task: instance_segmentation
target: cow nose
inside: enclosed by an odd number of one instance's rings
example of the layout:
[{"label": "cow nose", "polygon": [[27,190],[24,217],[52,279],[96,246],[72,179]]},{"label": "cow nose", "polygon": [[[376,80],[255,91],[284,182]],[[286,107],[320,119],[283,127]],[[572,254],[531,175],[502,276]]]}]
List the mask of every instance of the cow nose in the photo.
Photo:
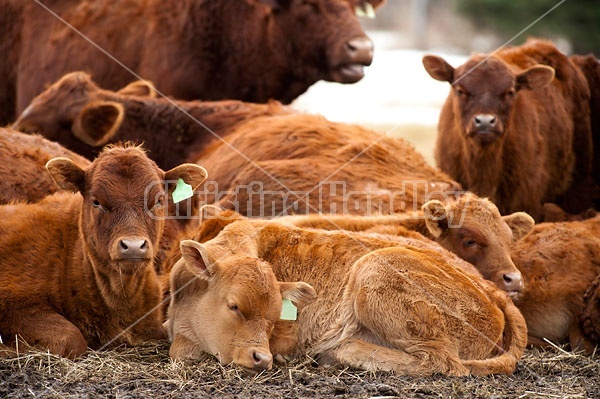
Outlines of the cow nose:
[{"label": "cow nose", "polygon": [[273,358],[271,353],[258,350],[254,350],[252,353],[253,362],[255,370],[267,370],[271,368]]},{"label": "cow nose", "polygon": [[349,40],[345,45],[345,49],[347,53],[350,57],[350,61],[368,66],[372,63],[374,46],[372,41],[366,37],[359,37]]},{"label": "cow nose", "polygon": [[475,126],[478,131],[483,132],[493,129],[496,125],[497,120],[495,116],[490,114],[479,114],[474,117],[474,122]]},{"label": "cow nose", "polygon": [[520,272],[514,272],[512,273],[507,273],[502,276],[506,292],[507,291],[515,291],[519,292],[522,290],[523,286],[522,276]]},{"label": "cow nose", "polygon": [[119,252],[122,258],[130,259],[135,258],[145,258],[148,252],[148,248],[149,246],[147,240],[143,239],[135,238],[126,238],[120,240],[118,244]]}]

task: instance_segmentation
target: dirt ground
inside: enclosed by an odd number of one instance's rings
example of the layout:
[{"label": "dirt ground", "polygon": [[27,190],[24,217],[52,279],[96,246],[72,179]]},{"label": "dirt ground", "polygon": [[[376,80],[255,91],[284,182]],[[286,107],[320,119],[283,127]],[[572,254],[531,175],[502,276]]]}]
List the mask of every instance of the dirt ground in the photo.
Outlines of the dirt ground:
[{"label": "dirt ground", "polygon": [[119,348],[111,351],[93,352],[75,362],[43,353],[23,355],[18,358],[0,360],[0,398],[112,398],[116,399],[135,398],[315,398],[369,398],[373,399],[402,398],[600,398],[600,355],[590,357],[570,353],[558,347],[547,350],[528,349],[513,375],[450,378],[441,376],[422,378],[405,377],[383,372],[374,373],[333,367],[319,367],[310,359],[298,359],[284,365],[276,365],[272,370],[256,375],[249,375],[239,368],[220,365],[212,356],[202,361],[174,362],[168,358],[168,342],[159,342],[136,348]]}]

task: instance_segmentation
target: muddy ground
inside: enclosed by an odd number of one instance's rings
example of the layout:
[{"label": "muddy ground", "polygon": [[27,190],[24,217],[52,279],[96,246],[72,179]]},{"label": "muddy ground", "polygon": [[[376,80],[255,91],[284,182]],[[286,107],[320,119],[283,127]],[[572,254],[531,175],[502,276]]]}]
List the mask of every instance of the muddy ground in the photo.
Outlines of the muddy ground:
[{"label": "muddy ground", "polygon": [[333,367],[325,368],[319,367],[310,359],[299,359],[285,365],[277,365],[271,370],[254,376],[246,374],[239,368],[221,365],[213,358],[185,363],[171,361],[168,356],[168,343],[162,342],[135,348],[120,348],[110,351],[91,353],[74,362],[43,353],[23,355],[15,359],[0,359],[0,398],[112,398],[116,399],[135,398],[318,398],[481,398],[600,398],[600,355],[586,356],[570,353],[559,347],[546,350],[528,349],[513,375],[450,378],[441,376],[414,378],[383,372],[374,373]]}]

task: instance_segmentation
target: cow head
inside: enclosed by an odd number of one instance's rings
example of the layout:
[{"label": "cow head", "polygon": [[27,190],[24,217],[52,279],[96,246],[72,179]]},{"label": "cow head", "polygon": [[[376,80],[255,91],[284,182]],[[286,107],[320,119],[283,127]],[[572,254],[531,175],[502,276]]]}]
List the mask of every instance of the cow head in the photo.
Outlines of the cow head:
[{"label": "cow head", "polygon": [[480,198],[473,194],[468,194],[461,197],[455,202],[445,205],[441,202],[436,200],[430,201],[423,205],[428,230],[439,244],[475,266],[485,278],[492,281],[501,289],[505,290],[512,296],[516,296],[523,290],[523,280],[520,272],[514,264],[510,256],[512,243],[525,235],[533,228],[534,222],[530,216],[520,211],[507,216],[501,216],[496,206],[489,200]]},{"label": "cow head", "polygon": [[202,167],[192,164],[184,164],[163,173],[138,147],[128,146],[113,146],[104,150],[88,168],[82,169],[66,158],[54,158],[45,165],[55,181],[61,188],[81,193],[83,199],[80,220],[80,233],[83,237],[84,248],[93,265],[98,269],[102,268],[102,273],[117,272],[119,276],[129,273],[136,273],[152,264],[158,243],[161,237],[164,225],[164,210],[165,196],[175,188],[175,184],[166,184],[165,181],[177,181],[180,177],[194,186],[198,186],[206,178],[206,172]]},{"label": "cow head", "polygon": [[[73,72],[65,75],[59,80],[32,100],[30,104],[22,113],[13,125],[13,129],[29,133],[39,133],[50,140],[68,144],[72,136],[92,147],[99,147],[107,143],[116,133],[123,121],[124,115],[124,109],[122,104],[105,98],[106,91],[102,90],[95,84],[87,73],[81,72]],[[122,88],[117,94],[155,97],[155,90],[151,83],[144,81],[136,81]]]},{"label": "cow head", "polygon": [[472,143],[482,147],[498,141],[503,136],[509,124],[513,104],[516,98],[522,90],[536,90],[549,84],[554,78],[554,69],[544,65],[536,65],[515,74],[505,62],[496,57],[479,55],[471,57],[466,63],[455,69],[439,56],[426,55],[423,59],[423,63],[427,71],[434,79],[448,82],[453,86],[450,95],[452,100],[454,113],[461,128],[463,136]]},{"label": "cow head", "polygon": [[269,6],[283,37],[287,41],[291,40],[291,48],[293,57],[301,63],[304,71],[310,65],[314,66],[314,70],[308,73],[315,81],[323,78],[329,81],[344,83],[355,83],[364,77],[364,67],[371,64],[373,57],[373,43],[366,35],[355,14],[355,8],[363,8],[369,5],[374,8],[379,7],[384,0],[255,0]]},{"label": "cow head", "polygon": [[[196,357],[203,352],[216,356],[222,364],[234,363],[255,371],[271,369],[273,357],[269,345],[275,326],[279,322],[282,308],[282,298],[290,299],[300,306],[312,300],[316,295],[314,289],[306,283],[278,282],[269,264],[259,259],[250,249],[247,254],[231,254],[217,239],[203,244],[190,240],[181,241],[182,263],[175,266],[171,278],[172,301],[169,310],[168,330],[173,341],[170,351],[171,358]],[[195,281],[190,284],[188,279],[180,280],[186,269],[194,276]]]}]

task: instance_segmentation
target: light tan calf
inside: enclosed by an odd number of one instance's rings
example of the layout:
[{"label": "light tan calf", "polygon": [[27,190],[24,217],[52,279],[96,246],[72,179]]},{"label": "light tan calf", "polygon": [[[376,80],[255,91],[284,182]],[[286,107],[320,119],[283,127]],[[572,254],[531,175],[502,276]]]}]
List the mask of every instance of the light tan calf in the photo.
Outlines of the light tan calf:
[{"label": "light tan calf", "polygon": [[362,231],[390,235],[409,236],[414,230],[474,265],[485,278],[492,281],[500,288],[508,292],[512,296],[516,296],[523,288],[521,273],[510,258],[511,244],[522,237],[533,228],[534,220],[524,212],[518,212],[502,217],[497,208],[491,201],[479,197],[474,194],[460,196],[459,200],[445,205],[436,200],[430,201],[423,205],[422,212],[410,215],[380,216],[369,217],[353,216],[328,216],[324,215],[290,216],[278,218],[277,221],[295,226],[331,230]]},{"label": "light tan calf", "polygon": [[[489,282],[451,266],[440,253],[408,246],[400,247],[388,241],[365,236],[297,228],[267,221],[239,220],[228,225],[213,239],[203,244],[190,245],[198,254],[187,256],[173,269],[171,290],[183,294],[172,296],[167,324],[173,343],[170,354],[176,358],[205,351],[218,355],[223,363],[237,359],[224,356],[252,343],[270,341],[271,353],[316,356],[322,361],[370,370],[389,370],[408,375],[430,375],[436,373],[455,375],[502,373],[512,372],[526,345],[526,328],[524,319],[505,293]],[[266,269],[268,263],[278,281],[304,281],[314,287],[318,299],[307,305],[305,299],[310,297],[306,286],[301,291],[297,324],[290,328],[290,321],[277,321],[275,317],[281,309],[281,302],[276,293],[280,291],[274,278],[256,277],[257,271]],[[233,279],[221,278],[219,271],[229,269],[230,265],[254,264],[254,273],[236,273],[239,283],[230,283]],[[242,305],[244,309],[235,328],[218,319],[234,319]],[[239,296],[257,298],[248,304],[231,299]],[[270,362],[260,362],[250,365],[255,368],[268,368]],[[207,283],[206,274],[199,265],[206,265],[211,273]],[[239,262],[238,257],[255,260]]]}]

